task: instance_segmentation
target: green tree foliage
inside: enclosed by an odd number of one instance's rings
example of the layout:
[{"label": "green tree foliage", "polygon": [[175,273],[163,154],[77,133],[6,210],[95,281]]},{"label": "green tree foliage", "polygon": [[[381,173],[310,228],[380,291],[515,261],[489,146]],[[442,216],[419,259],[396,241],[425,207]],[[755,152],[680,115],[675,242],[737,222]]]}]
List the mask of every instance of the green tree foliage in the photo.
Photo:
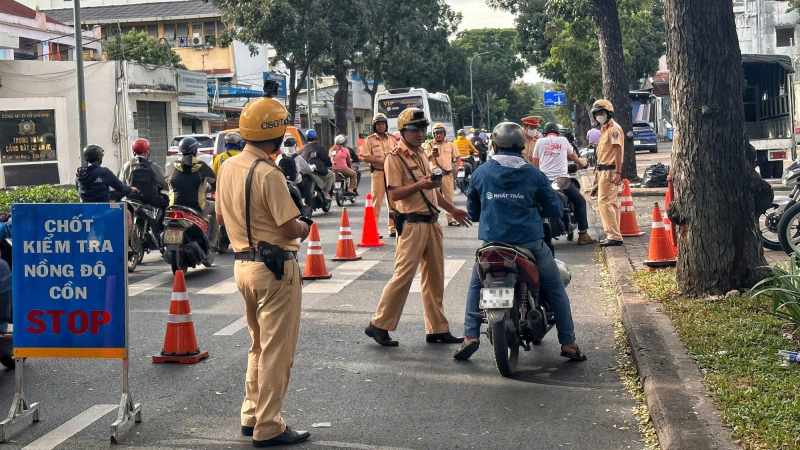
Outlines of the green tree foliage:
[{"label": "green tree foliage", "polygon": [[158,40],[145,31],[140,31],[134,28],[126,34],[121,35],[114,39],[110,39],[104,43],[103,50],[107,55],[108,59],[115,60],[123,60],[134,61],[139,63],[169,67],[179,69],[186,69],[185,65],[182,65],[180,56],[172,50],[171,46],[166,41]]}]

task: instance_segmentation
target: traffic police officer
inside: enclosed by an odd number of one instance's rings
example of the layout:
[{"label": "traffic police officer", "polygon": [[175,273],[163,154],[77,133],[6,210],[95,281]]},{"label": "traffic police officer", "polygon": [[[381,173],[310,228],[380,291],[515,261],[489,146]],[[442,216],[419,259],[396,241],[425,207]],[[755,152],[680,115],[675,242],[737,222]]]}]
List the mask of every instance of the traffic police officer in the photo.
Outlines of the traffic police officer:
[{"label": "traffic police officer", "polygon": [[218,221],[226,227],[235,255],[234,275],[239,290],[244,297],[247,323],[253,343],[248,353],[248,368],[246,376],[246,396],[241,409],[242,435],[253,437],[254,447],[294,444],[308,439],[309,432],[293,430],[286,425],[280,414],[293,362],[298,335],[302,295],[301,291],[302,281],[296,255],[300,241],[308,236],[310,226],[296,219],[301,216],[288,190],[286,180],[273,159],[280,153],[289,118],[287,111],[281,103],[270,98],[262,98],[248,104],[241,113],[239,132],[247,144],[241,153],[228,159],[220,169],[216,208]]},{"label": "traffic police officer", "polygon": [[[436,123],[433,127],[433,132],[434,140],[428,143],[426,147],[426,153],[432,170],[438,167],[442,170],[443,175],[441,191],[447,202],[452,203],[454,190],[453,167],[454,158],[459,154],[453,143],[446,140],[446,127],[441,123]],[[451,214],[447,213],[448,226],[458,226],[459,222],[455,221]]]},{"label": "traffic police officer", "polygon": [[600,139],[597,149],[597,163],[595,179],[595,183],[598,187],[598,205],[607,239],[600,242],[600,246],[618,246],[623,244],[623,240],[620,230],[620,209],[617,197],[621,180],[621,172],[624,150],[624,136],[622,128],[613,120],[614,112],[612,104],[608,101],[603,99],[594,103],[591,112],[596,121],[602,125]]},{"label": "traffic police officer", "polygon": [[450,333],[448,322],[443,312],[444,272],[443,237],[442,230],[438,222],[439,205],[452,215],[457,222],[465,226],[470,226],[466,211],[456,208],[444,198],[439,190],[442,182],[435,179],[428,165],[428,159],[421,146],[425,138],[429,122],[423,110],[416,108],[407,108],[398,116],[398,125],[402,138],[398,146],[387,155],[384,166],[388,188],[390,210],[395,214],[395,223],[398,233],[394,275],[383,291],[379,306],[365,332],[382,346],[397,346],[398,342],[391,339],[388,332],[396,330],[415,274],[419,265],[421,276],[422,297],[427,343],[460,343],[464,339],[455,337]]},{"label": "traffic police officer", "polygon": [[523,127],[526,131],[525,136],[525,147],[522,153],[522,157],[527,163],[532,164],[532,156],[538,139],[542,137],[538,130],[542,117],[538,116],[530,116],[523,119]]},{"label": "traffic police officer", "polygon": [[[376,224],[379,220],[382,206],[386,192],[386,188],[384,172],[384,161],[385,157],[396,145],[395,137],[388,133],[388,120],[384,114],[378,113],[373,118],[372,124],[374,133],[366,138],[362,146],[360,154],[360,158],[370,164],[371,178],[371,195],[374,202],[374,209]],[[391,237],[396,237],[396,232],[394,222],[390,216],[388,223],[389,232]]]}]

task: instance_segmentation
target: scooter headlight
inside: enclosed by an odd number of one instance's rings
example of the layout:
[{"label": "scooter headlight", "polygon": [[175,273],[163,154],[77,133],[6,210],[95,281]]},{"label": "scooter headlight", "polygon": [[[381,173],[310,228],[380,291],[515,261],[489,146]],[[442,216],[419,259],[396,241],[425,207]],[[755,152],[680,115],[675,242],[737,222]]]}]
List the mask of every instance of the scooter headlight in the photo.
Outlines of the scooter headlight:
[{"label": "scooter headlight", "polygon": [[561,276],[563,283],[565,287],[569,285],[571,281],[571,272],[567,265],[561,261],[556,259],[555,262],[557,266]]}]

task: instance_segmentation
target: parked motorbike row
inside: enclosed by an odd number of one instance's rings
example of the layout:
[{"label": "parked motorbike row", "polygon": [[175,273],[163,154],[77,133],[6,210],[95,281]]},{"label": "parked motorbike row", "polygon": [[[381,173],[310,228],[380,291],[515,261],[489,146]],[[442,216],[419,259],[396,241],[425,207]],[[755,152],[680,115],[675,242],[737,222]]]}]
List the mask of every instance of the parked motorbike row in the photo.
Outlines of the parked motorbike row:
[{"label": "parked motorbike row", "polygon": [[790,165],[784,172],[782,179],[784,185],[793,188],[789,196],[774,196],[771,207],[759,217],[759,228],[761,233],[762,243],[765,248],[778,251],[782,250],[788,254],[796,253],[800,254],[800,159]]}]

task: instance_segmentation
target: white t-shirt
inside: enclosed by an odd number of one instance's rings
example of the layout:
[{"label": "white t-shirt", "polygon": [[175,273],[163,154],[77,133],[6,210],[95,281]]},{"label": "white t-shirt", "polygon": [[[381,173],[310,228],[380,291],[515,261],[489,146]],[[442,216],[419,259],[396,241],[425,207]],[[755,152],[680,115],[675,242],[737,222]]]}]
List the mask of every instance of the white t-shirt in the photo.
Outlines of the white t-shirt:
[{"label": "white t-shirt", "polygon": [[538,140],[533,153],[532,158],[539,158],[539,169],[552,181],[560,177],[568,177],[568,155],[575,153],[573,147],[565,137],[549,135]]}]

